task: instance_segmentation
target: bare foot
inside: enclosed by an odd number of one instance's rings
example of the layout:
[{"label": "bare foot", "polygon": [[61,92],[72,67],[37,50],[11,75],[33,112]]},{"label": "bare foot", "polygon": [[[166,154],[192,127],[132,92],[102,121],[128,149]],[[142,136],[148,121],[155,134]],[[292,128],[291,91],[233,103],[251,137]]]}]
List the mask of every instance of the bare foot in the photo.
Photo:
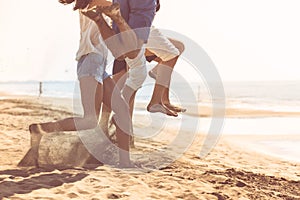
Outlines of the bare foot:
[{"label": "bare foot", "polygon": [[40,141],[42,137],[42,131],[39,125],[37,124],[31,124],[29,127],[30,134],[31,138],[31,147],[38,147],[40,143]]},{"label": "bare foot", "polygon": [[30,166],[34,166],[38,167],[38,152],[40,141],[42,137],[41,129],[38,124],[31,124],[29,127],[30,134],[31,138],[31,147],[26,154],[23,159],[19,162],[18,166],[22,166],[25,167]]},{"label": "bare foot", "polygon": [[173,104],[167,103],[163,105],[167,106],[166,107],[175,112],[186,112],[187,109],[172,105]]},{"label": "bare foot", "polygon": [[132,162],[130,161],[128,162],[124,163],[126,162],[122,162],[118,163],[117,167],[123,169],[128,169],[133,168],[131,169],[136,168],[137,168],[139,167]]},{"label": "bare foot", "polygon": [[[110,131],[111,135],[110,133],[109,138],[113,143],[116,143],[117,142],[115,137],[116,133],[116,130]],[[130,134],[130,142],[129,140],[130,144],[130,148],[135,148],[134,141],[134,136],[133,132],[131,136]],[[111,119],[109,127],[112,127],[113,124],[115,127],[117,126],[114,118],[114,115]]]},{"label": "bare foot", "polygon": [[39,149],[31,147],[20,162],[19,161],[18,166],[22,167],[26,167],[33,166],[38,167],[38,154],[37,150]]},{"label": "bare foot", "polygon": [[177,117],[178,115],[177,113],[169,109],[165,106],[163,104],[159,103],[160,104],[149,104],[147,107],[147,111],[154,113],[156,112],[160,112],[167,115]]}]

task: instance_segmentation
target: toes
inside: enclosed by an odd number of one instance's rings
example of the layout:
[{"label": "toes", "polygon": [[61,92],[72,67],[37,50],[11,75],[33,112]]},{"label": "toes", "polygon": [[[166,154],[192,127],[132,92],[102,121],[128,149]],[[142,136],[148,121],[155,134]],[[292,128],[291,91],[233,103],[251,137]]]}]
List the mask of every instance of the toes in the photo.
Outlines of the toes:
[{"label": "toes", "polygon": [[178,115],[178,114],[172,111],[165,107],[161,104],[156,104],[152,105],[148,105],[147,109],[148,111],[153,113],[158,112],[160,112],[164,114],[168,114],[166,115],[177,117]]},{"label": "toes", "polygon": [[171,110],[175,112],[183,112],[181,113],[186,112],[187,109],[176,106],[169,104],[165,104],[165,106],[169,108]]}]

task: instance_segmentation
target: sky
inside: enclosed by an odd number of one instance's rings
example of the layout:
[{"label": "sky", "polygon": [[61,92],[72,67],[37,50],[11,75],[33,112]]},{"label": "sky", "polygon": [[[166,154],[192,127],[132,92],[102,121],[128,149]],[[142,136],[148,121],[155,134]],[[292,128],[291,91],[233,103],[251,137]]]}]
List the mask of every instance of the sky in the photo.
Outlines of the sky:
[{"label": "sky", "polygon": [[[296,0],[196,0],[162,0],[161,9],[157,14],[153,23],[155,27],[171,30],[182,34],[193,40],[203,48],[215,64],[221,78],[225,81],[258,81],[281,80],[300,80],[300,61],[299,57],[300,49],[300,28],[299,24],[300,16],[300,1]],[[0,1],[0,81],[51,80],[76,80],[76,64],[75,57],[79,43],[79,20],[77,12],[72,11],[72,5],[63,6],[56,0],[49,0],[45,1],[31,0],[22,1],[18,0]],[[186,73],[186,64],[181,58],[176,66],[178,72]]]}]

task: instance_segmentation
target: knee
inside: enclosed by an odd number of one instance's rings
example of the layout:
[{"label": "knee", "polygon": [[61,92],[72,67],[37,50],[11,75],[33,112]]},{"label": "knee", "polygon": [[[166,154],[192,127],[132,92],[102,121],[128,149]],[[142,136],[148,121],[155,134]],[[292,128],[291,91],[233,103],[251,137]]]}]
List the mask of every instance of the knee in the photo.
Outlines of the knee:
[{"label": "knee", "polygon": [[169,38],[170,42],[178,49],[179,53],[179,55],[182,54],[185,49],[185,45],[180,41],[175,39]]},{"label": "knee", "polygon": [[[141,55],[143,55],[145,51],[145,49],[143,49],[143,46],[144,42],[140,40],[139,39],[135,45],[134,41],[131,45],[131,48],[127,48],[127,49],[128,50],[124,51],[129,53],[126,53],[126,57],[130,59],[135,59],[141,57]],[[129,52],[128,51],[129,49]]]}]

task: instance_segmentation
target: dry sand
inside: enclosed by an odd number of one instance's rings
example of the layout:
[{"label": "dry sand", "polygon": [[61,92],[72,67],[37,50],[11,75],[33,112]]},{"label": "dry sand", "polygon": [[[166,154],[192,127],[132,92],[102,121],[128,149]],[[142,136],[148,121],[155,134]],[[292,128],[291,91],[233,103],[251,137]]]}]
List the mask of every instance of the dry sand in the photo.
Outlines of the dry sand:
[{"label": "dry sand", "polygon": [[[300,199],[300,164],[287,161],[255,152],[240,145],[249,140],[255,140],[254,136],[223,136],[213,150],[207,157],[200,159],[197,155],[201,146],[204,136],[199,133],[190,149],[179,159],[167,167],[149,172],[134,170],[125,171],[107,166],[100,166],[95,169],[74,168],[70,169],[52,169],[20,168],[16,166],[29,148],[29,136],[28,127],[29,123],[50,121],[66,117],[72,114],[70,109],[71,101],[63,104],[57,103],[63,100],[27,97],[11,97],[0,100],[0,199],[105,199],[237,199]],[[158,148],[162,143],[158,141],[138,141],[136,145],[139,151],[144,151],[148,148]],[[238,115],[255,114],[252,112],[242,113],[239,110]],[[162,130],[172,134],[172,129]],[[231,115],[235,114],[230,110]]]}]

